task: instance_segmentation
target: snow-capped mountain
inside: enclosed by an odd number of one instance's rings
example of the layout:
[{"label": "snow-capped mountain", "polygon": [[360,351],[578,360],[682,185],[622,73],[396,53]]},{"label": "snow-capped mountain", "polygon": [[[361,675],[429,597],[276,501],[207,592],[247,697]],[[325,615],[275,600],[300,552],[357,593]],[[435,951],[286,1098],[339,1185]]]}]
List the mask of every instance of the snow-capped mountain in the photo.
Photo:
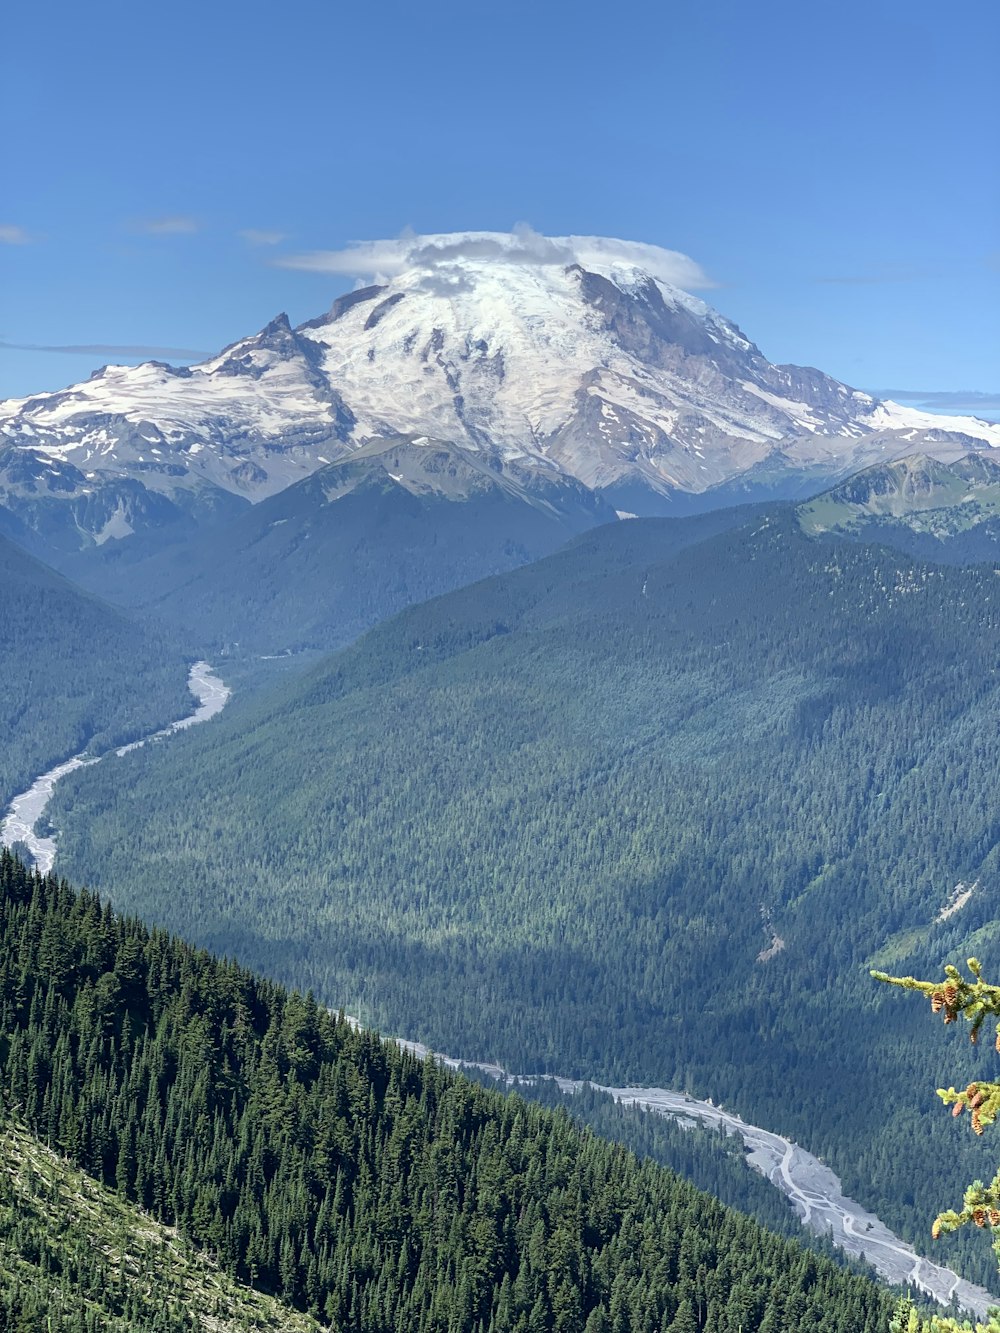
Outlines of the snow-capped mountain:
[{"label": "snow-capped mountain", "polygon": [[946,418],[875,400],[812,369],[772,365],[737,326],[657,273],[656,248],[594,238],[548,238],[463,232],[395,242],[391,275],[336,300],[328,313],[293,329],[284,315],[200,365],[180,369],[155,361],[133,368],[109,365],[68,390],[0,403],[0,501],[32,527],[53,501],[75,505],[72,529],[84,544],[124,536],[143,523],[165,521],[163,503],[189,519],[238,497],[257,502],[379,438],[445,440],[550,476],[563,473],[604,494],[618,508],[652,513],[674,498],[698,497],[698,508],[742,494],[801,494],[878,461],[918,452],[947,459],[1000,444],[1000,427],[966,417]]}]

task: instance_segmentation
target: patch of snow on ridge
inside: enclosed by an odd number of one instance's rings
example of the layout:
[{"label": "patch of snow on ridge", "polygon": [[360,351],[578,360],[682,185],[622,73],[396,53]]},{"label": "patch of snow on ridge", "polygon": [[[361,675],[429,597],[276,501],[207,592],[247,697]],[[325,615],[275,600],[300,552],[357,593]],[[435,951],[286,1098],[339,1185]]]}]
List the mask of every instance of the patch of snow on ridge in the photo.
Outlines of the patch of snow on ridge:
[{"label": "patch of snow on ridge", "polygon": [[994,423],[968,416],[949,416],[924,411],[899,404],[891,400],[886,400],[877,404],[866,423],[871,431],[896,430],[907,430],[906,439],[913,439],[915,435],[930,431],[959,433],[985,442],[994,448],[1000,448],[1000,423]]}]

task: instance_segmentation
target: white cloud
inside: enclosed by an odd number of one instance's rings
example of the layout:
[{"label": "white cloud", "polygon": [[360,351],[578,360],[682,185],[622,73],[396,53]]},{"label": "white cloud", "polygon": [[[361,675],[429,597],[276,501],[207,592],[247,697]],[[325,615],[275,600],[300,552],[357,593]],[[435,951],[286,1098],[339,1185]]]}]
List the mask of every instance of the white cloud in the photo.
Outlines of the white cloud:
[{"label": "white cloud", "polygon": [[132,223],[132,230],[151,236],[190,235],[199,231],[199,225],[193,217],[180,215],[174,215],[141,220]]},{"label": "white cloud", "polygon": [[285,233],[275,230],[247,228],[239,231],[239,236],[249,244],[255,246],[273,246],[279,244],[287,238]]},{"label": "white cloud", "polygon": [[975,390],[957,391],[928,391],[897,389],[884,389],[877,392],[879,398],[922,406],[932,410],[948,411],[974,414],[986,411],[994,413],[1000,412],[1000,393]]},{"label": "white cloud", "polygon": [[278,267],[361,278],[397,274],[409,267],[403,241],[374,241],[370,242],[352,242],[348,248],[340,251],[314,251],[285,257],[275,261]]},{"label": "white cloud", "polygon": [[288,256],[274,261],[280,267],[364,279],[389,278],[410,270],[432,272],[468,261],[567,266],[578,262],[583,268],[603,272],[616,266],[637,267],[666,283],[686,290],[710,288],[716,286],[696,261],[684,254],[655,245],[612,238],[578,236],[544,237],[522,223],[510,233],[476,232],[430,235],[405,235],[397,239],[355,242],[340,250],[322,250]]},{"label": "white cloud", "polygon": [[26,230],[18,225],[8,224],[0,224],[0,244],[15,245],[22,245],[30,243],[32,238]]}]

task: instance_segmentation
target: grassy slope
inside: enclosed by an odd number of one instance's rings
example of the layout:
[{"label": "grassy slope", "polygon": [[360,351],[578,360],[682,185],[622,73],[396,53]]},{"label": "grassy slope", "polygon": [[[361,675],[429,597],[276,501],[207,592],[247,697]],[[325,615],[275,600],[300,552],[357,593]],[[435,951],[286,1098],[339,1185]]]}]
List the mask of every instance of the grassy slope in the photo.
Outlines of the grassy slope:
[{"label": "grassy slope", "polygon": [[42,1306],[53,1328],[77,1328],[89,1316],[110,1333],[161,1327],[157,1321],[169,1314],[172,1327],[226,1333],[249,1329],[304,1333],[320,1328],[314,1320],[236,1282],[213,1262],[211,1257],[101,1185],[46,1147],[21,1126],[9,1120],[0,1124],[0,1309],[17,1294]]}]

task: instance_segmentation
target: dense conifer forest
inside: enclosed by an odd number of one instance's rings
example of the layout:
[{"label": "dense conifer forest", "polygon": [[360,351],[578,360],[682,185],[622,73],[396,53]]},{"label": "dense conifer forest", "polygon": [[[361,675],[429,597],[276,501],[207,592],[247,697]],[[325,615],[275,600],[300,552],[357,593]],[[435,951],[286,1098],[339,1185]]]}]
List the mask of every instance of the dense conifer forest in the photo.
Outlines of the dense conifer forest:
[{"label": "dense conifer forest", "polygon": [[187,668],[169,637],[130,621],[125,615],[80,590],[0,536],[0,761],[0,818],[12,796],[49,767],[92,744],[98,751],[149,732],[190,710],[191,698],[186,686]]},{"label": "dense conifer forest", "polygon": [[[958,1071],[936,1036],[929,1050],[904,1004],[872,987],[868,968],[925,969],[995,944],[1000,751],[996,744],[1000,580],[992,567],[942,568],[885,548],[805,538],[789,510],[773,509],[728,532],[718,518],[624,523],[586,535],[557,556],[405,612],[308,674],[259,700],[236,701],[218,723],[119,768],[76,775],[55,798],[65,868],[125,906],[391,1030],[467,1058],[494,1059],[511,1070],[658,1084],[724,1100],[750,1119],[798,1139],[835,1166],[848,1192],[871,1206],[898,1232],[924,1247],[937,1205],[984,1171],[983,1150],[941,1123],[929,1086],[982,1068],[991,1053],[969,1053]],[[989,1256],[957,1239],[940,1255],[986,1285],[995,1280]]]},{"label": "dense conifer forest", "polygon": [[[892,1301],[877,1285],[771,1234],[669,1173],[573,1126],[567,1116],[483,1089],[326,1014],[312,998],[286,990],[110,911],[97,897],[31,873],[6,851],[0,857],[0,1087],[4,1106],[46,1145],[212,1254],[226,1273],[345,1333],[417,1330],[595,1333],[599,1330],[686,1333],[884,1332]],[[0,1211],[2,1243],[30,1232],[6,1204]]]},{"label": "dense conifer forest", "polygon": [[[826,1235],[811,1231],[800,1222],[789,1199],[749,1162],[742,1140],[688,1118],[681,1122],[663,1114],[618,1101],[612,1094],[585,1084],[570,1096],[562,1092],[552,1078],[518,1079],[503,1085],[525,1099],[565,1111],[573,1122],[629,1149],[639,1157],[664,1165],[724,1203],[756,1218],[766,1229],[794,1239],[856,1272],[875,1272],[865,1264],[852,1259]],[[492,1077],[472,1067],[462,1072],[487,1087],[497,1086]]]}]

